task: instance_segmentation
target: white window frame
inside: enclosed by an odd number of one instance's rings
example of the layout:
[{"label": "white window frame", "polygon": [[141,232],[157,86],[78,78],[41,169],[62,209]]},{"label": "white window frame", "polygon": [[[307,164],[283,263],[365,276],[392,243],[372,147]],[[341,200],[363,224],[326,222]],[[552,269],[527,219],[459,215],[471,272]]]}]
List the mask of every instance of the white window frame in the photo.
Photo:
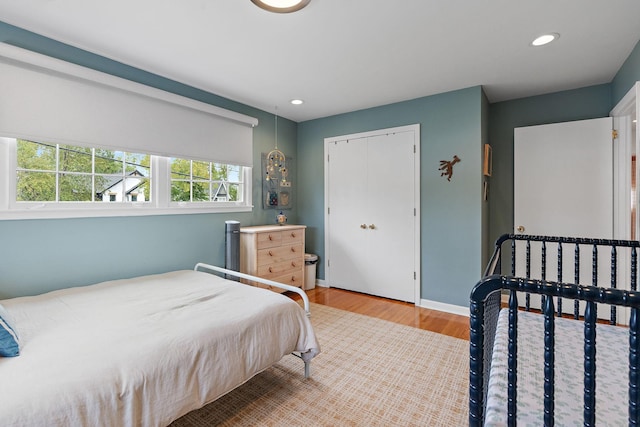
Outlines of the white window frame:
[{"label": "white window frame", "polygon": [[243,195],[242,200],[235,202],[171,202],[171,183],[169,157],[151,155],[151,168],[153,172],[151,183],[151,201],[137,202],[104,203],[68,202],[16,202],[16,172],[17,166],[16,145],[15,138],[0,138],[0,220],[23,219],[103,217],[214,213],[239,212],[249,212],[253,209],[252,200],[252,167],[242,166]]}]

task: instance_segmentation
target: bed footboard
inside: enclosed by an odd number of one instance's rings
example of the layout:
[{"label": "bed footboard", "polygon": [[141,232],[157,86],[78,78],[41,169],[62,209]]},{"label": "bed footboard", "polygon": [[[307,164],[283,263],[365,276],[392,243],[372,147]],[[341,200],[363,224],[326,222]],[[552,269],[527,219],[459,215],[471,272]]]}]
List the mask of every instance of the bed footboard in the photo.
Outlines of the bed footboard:
[{"label": "bed footboard", "polygon": [[[211,265],[204,263],[197,263],[194,268],[195,271],[200,271],[207,270],[211,272],[215,272],[233,276],[273,286],[289,291],[297,293],[302,298],[304,306],[305,313],[307,317],[311,317],[310,310],[310,303],[306,294],[302,289],[263,278]],[[306,353],[297,354],[295,353],[291,353],[295,356],[301,359],[304,363],[304,376],[306,379],[310,378],[310,371],[311,357]]]},{"label": "bed footboard", "polygon": [[297,293],[302,298],[306,315],[310,318],[310,305],[309,300],[305,292],[300,288],[288,285],[270,280],[255,276],[211,265],[204,263],[197,263],[194,268],[195,271],[207,270],[234,276],[265,284],[266,285],[274,286],[285,290]]}]

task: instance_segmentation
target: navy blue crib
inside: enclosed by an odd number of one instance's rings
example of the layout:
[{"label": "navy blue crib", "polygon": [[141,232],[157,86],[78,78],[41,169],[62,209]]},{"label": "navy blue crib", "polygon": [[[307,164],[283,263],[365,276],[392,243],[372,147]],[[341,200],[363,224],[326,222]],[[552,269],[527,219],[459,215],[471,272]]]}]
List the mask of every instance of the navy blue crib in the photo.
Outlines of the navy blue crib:
[{"label": "navy blue crib", "polygon": [[[497,322],[503,295],[508,295],[508,367],[507,416],[506,425],[515,426],[518,401],[517,323],[520,310],[530,310],[530,295],[540,295],[541,304],[538,310],[544,318],[544,376],[544,386],[540,393],[544,402],[544,426],[554,426],[555,335],[554,331],[555,319],[563,315],[562,304],[573,303],[573,317],[584,322],[584,383],[583,406],[584,426],[595,426],[596,415],[596,324],[604,321],[597,317],[597,303],[609,306],[607,323],[616,325],[619,307],[630,307],[628,324],[629,338],[628,366],[621,366],[620,369],[628,369],[628,426],[640,425],[639,389],[640,341],[638,336],[639,322],[640,295],[637,291],[638,241],[630,241],[521,235],[506,234],[497,239],[494,253],[482,279],[472,290],[470,301],[470,355],[469,426],[484,426],[488,381]],[[608,282],[602,283],[603,257],[607,267]],[[550,264],[554,267],[554,281],[548,280]],[[567,263],[574,274],[567,278]],[[590,259],[590,263],[584,263],[585,251]],[[510,274],[502,274],[503,266],[508,270]],[[621,264],[626,266],[622,272]],[[620,285],[628,290],[619,289]],[[551,261],[549,253],[554,255]],[[535,263],[535,275],[532,267]]]}]

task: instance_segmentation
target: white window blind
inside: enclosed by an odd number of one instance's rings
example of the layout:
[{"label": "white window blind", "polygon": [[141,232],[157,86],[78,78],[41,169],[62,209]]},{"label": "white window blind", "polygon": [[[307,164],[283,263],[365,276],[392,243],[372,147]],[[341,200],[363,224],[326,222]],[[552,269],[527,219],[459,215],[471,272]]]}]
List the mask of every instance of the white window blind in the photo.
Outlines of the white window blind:
[{"label": "white window blind", "polygon": [[257,119],[184,97],[9,45],[0,42],[0,136],[89,146],[154,154],[170,157],[187,158],[246,166],[252,166],[253,126],[257,125]]}]

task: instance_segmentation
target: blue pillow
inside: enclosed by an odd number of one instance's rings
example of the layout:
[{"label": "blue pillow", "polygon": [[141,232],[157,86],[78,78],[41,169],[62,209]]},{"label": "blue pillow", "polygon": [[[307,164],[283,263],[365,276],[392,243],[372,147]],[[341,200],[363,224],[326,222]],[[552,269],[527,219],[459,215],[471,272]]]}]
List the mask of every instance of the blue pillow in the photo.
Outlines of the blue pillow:
[{"label": "blue pillow", "polygon": [[0,357],[13,357],[19,355],[19,340],[14,328],[11,327],[7,319],[8,317],[6,310],[0,304]]}]

